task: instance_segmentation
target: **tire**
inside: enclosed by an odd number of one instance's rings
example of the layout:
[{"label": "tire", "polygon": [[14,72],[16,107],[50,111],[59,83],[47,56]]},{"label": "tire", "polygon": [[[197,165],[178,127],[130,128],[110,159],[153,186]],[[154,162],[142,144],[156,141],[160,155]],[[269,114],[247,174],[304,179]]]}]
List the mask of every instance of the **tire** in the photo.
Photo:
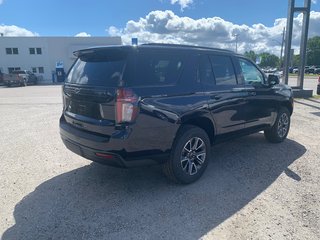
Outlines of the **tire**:
[{"label": "tire", "polygon": [[208,164],[210,157],[210,149],[211,147],[209,138],[206,132],[202,129],[198,127],[191,125],[184,125],[179,131],[173,144],[173,148],[172,149],[169,160],[163,164],[163,169],[164,173],[171,181],[182,184],[188,184],[194,182],[200,178],[204,172]]},{"label": "tire", "polygon": [[281,108],[278,113],[277,119],[276,120],[274,124],[270,129],[266,129],[264,132],[265,138],[270,142],[275,143],[279,143],[285,140],[287,136],[290,128],[290,114],[287,108]]}]

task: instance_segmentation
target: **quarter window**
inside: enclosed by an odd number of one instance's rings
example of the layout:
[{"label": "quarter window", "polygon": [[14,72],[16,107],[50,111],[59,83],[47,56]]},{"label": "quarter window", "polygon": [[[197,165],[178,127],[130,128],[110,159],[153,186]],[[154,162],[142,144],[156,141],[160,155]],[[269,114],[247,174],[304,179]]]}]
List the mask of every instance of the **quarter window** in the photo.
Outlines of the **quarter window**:
[{"label": "quarter window", "polygon": [[227,56],[211,56],[210,59],[211,59],[213,71],[216,83],[216,85],[235,85],[238,83],[237,82],[234,69],[231,58]]},{"label": "quarter window", "polygon": [[137,86],[153,86],[170,85],[175,83],[179,78],[181,74],[183,66],[183,61],[182,57],[176,54],[168,53],[139,53],[137,61],[137,66],[136,68],[137,76],[134,83],[129,83],[129,85],[133,84]]},{"label": "quarter window", "polygon": [[262,74],[250,61],[243,59],[240,58],[239,61],[243,77],[244,77],[245,84],[264,83],[264,78]]}]

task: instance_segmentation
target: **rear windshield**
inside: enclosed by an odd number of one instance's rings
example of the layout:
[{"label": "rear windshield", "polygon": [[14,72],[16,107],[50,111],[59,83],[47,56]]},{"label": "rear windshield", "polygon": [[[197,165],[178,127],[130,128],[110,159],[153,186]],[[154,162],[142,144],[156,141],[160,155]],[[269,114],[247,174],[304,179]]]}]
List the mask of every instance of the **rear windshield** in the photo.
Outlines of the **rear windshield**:
[{"label": "rear windshield", "polygon": [[77,60],[71,69],[66,80],[67,83],[77,84],[82,85],[91,85],[98,86],[115,87],[120,85],[120,83],[126,62],[127,54],[122,51],[118,50],[106,50],[108,51],[91,52],[81,55]]}]

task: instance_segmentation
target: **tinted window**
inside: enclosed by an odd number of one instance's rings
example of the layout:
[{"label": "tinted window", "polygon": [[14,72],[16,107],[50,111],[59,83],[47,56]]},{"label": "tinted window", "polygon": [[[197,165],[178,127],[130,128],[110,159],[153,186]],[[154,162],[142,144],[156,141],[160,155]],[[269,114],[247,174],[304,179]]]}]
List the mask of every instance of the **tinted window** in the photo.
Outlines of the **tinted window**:
[{"label": "tinted window", "polygon": [[238,83],[237,82],[234,69],[231,58],[227,56],[211,56],[210,59],[211,59],[213,71],[215,79],[216,85],[235,85]]},{"label": "tinted window", "polygon": [[108,50],[110,51],[102,51],[85,54],[79,57],[71,69],[66,80],[66,82],[75,84],[114,87],[119,85],[122,79],[122,75],[124,68],[126,60],[126,54],[120,51]]},{"label": "tinted window", "polygon": [[243,77],[246,84],[261,83],[265,82],[264,81],[264,78],[262,74],[250,61],[240,58],[239,61]]},{"label": "tinted window", "polygon": [[183,65],[183,61],[182,57],[176,54],[172,53],[158,53],[152,52],[154,53],[139,53],[137,57],[136,66],[136,74],[135,78],[131,80],[132,81],[127,84],[137,86],[153,86],[170,85],[175,83],[179,78],[182,71]]},{"label": "tinted window", "polygon": [[201,57],[200,61],[199,70],[199,78],[202,84],[203,83],[205,85],[214,85],[214,79],[213,75],[212,68],[209,58],[206,56],[202,57]]}]

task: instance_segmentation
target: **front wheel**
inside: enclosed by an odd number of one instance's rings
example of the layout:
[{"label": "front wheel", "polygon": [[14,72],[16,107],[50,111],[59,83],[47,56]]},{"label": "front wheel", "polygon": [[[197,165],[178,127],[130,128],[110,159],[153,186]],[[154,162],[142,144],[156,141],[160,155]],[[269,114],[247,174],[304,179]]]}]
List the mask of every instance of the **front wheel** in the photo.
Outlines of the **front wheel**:
[{"label": "front wheel", "polygon": [[290,115],[289,111],[285,108],[281,108],[278,113],[278,114],[277,118],[274,124],[271,128],[264,131],[264,134],[266,138],[269,142],[275,143],[279,143],[283,141],[287,136],[289,131],[290,125]]},{"label": "front wheel", "polygon": [[204,172],[208,164],[209,157],[210,153],[210,141],[208,136],[206,132],[202,129],[198,127],[190,125],[186,125],[180,129],[173,146],[170,158],[165,164],[164,162],[163,168],[165,175],[171,180],[178,183],[187,184],[194,182],[200,178]]}]

